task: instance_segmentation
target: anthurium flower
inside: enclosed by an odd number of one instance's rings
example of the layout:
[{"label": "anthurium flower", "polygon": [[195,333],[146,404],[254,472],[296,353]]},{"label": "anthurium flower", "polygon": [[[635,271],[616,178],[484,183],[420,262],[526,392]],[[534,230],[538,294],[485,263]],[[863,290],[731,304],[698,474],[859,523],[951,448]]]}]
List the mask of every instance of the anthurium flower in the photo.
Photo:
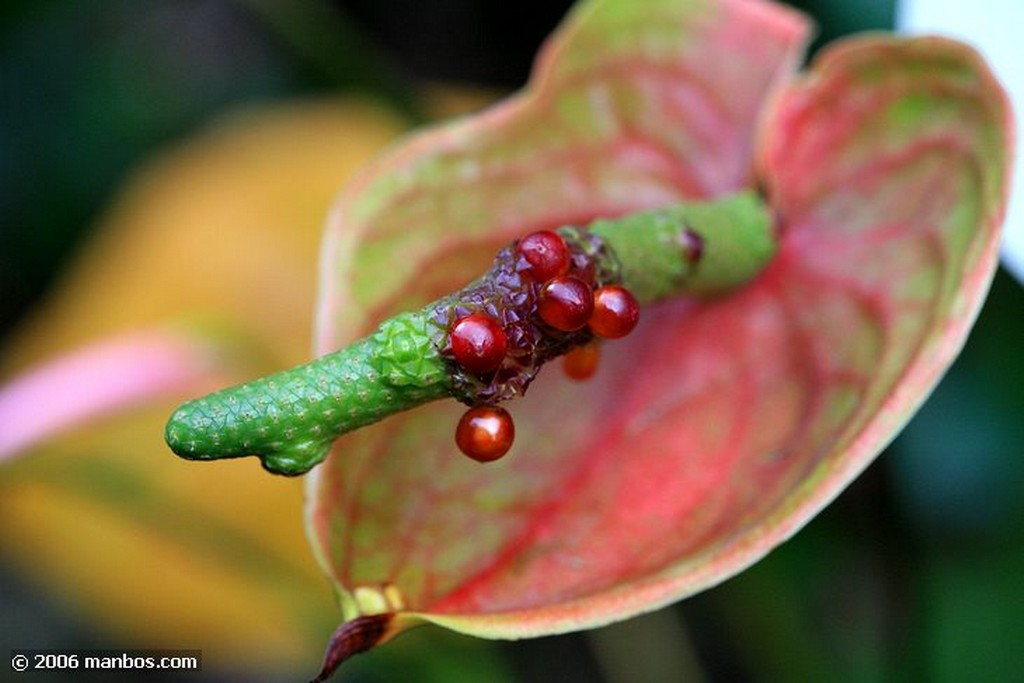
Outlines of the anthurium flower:
[{"label": "anthurium flower", "polygon": [[324,675],[341,659],[427,621],[481,637],[520,638],[592,627],[657,608],[718,583],[756,561],[799,529],[863,470],[919,406],[960,348],[991,280],[1005,204],[1011,154],[1010,113],[1002,90],[974,51],[949,39],[870,36],[826,48],[804,75],[794,73],[808,34],[808,23],[794,11],[756,0],[662,1],[597,0],[580,5],[541,54],[531,83],[523,93],[480,114],[414,136],[366,169],[341,195],[331,216],[322,264],[316,349],[327,353],[369,333],[380,320],[457,288],[484,270],[495,248],[526,232],[759,187],[776,223],[778,253],[754,283],[713,301],[671,301],[645,309],[636,332],[611,346],[588,385],[543,372],[516,408],[516,445],[506,458],[484,467],[457,456],[451,434],[459,408],[446,402],[426,406],[346,436],[308,480],[307,522],[314,553],[337,589],[345,622],[329,645]]}]

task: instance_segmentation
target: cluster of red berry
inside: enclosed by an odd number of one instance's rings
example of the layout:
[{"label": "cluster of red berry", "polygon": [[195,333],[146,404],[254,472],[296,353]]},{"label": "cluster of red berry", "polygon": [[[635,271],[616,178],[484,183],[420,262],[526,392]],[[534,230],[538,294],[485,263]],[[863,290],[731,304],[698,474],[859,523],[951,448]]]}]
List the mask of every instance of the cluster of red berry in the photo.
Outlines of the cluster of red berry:
[{"label": "cluster of red berry", "polygon": [[[542,230],[530,234],[519,241],[515,253],[517,260],[524,264],[523,274],[540,287],[536,305],[536,314],[545,326],[556,333],[570,333],[588,328],[595,336],[611,339],[624,337],[632,331],[639,319],[639,303],[628,290],[618,285],[606,285],[595,288],[583,279],[571,274],[572,256],[564,239],[557,232]],[[476,312],[455,320],[450,330],[451,350],[455,361],[467,372],[480,376],[495,372],[502,364],[508,351],[507,336],[500,322],[484,312]],[[479,405],[471,408],[463,415],[456,430],[455,442],[463,453],[477,461],[488,462],[502,457],[510,448],[514,439],[514,425],[509,412],[495,405]],[[563,370],[573,379],[586,379],[596,371],[598,356],[597,345],[591,342],[571,350],[564,358]]]}]

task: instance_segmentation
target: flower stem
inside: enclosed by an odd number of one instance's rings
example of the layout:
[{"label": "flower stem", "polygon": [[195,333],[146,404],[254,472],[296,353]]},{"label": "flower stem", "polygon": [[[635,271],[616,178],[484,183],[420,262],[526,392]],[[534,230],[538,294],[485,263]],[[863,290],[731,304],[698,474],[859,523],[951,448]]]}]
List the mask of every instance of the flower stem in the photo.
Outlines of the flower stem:
[{"label": "flower stem", "polygon": [[[211,394],[180,406],[166,426],[165,437],[172,450],[184,458],[205,460],[257,455],[266,469],[277,474],[300,475],[323,460],[337,436],[439,398],[453,397],[468,404],[496,402],[521,395],[544,363],[591,339],[590,332],[554,333],[528,315],[538,289],[520,274],[513,244],[500,251],[491,270],[478,280],[416,312],[400,314],[384,322],[372,335],[302,366]],[[776,246],[770,216],[757,195],[747,192],[711,201],[695,202],[593,222],[587,229],[560,228],[579,265],[591,271],[596,285],[622,284],[643,304],[680,296],[710,296],[724,294],[748,282],[768,263]],[[467,374],[451,359],[448,329],[455,319],[482,309],[514,330],[517,341],[504,366],[486,379]]]}]

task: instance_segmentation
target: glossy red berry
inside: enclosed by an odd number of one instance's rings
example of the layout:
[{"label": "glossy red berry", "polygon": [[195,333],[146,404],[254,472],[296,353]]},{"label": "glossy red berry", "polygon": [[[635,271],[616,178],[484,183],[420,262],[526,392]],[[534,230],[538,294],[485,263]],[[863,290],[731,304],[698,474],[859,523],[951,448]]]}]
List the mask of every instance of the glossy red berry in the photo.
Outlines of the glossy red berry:
[{"label": "glossy red berry", "polygon": [[639,305],[635,297],[626,288],[616,285],[609,285],[600,288],[594,292],[594,310],[588,324],[591,330],[597,335],[605,338],[616,339],[628,335],[635,327],[639,319]]},{"label": "glossy red berry", "polygon": [[507,352],[507,338],[499,322],[485,313],[474,313],[457,320],[452,327],[450,336],[452,351],[456,362],[467,371],[474,374],[484,374],[492,372],[500,366]]},{"label": "glossy red berry", "polygon": [[590,378],[596,372],[600,355],[598,344],[590,343],[571,350],[563,356],[563,371],[569,378],[582,381]]},{"label": "glossy red berry", "polygon": [[563,276],[551,280],[545,284],[541,291],[537,307],[540,318],[551,327],[566,332],[578,330],[585,326],[593,313],[594,305],[594,297],[591,287],[580,279],[570,276]]},{"label": "glossy red berry", "polygon": [[571,264],[571,255],[563,238],[555,232],[547,230],[542,230],[531,233],[520,240],[516,252],[529,263],[528,271],[537,282],[545,282],[553,278],[564,275],[569,271]]},{"label": "glossy red berry", "polygon": [[514,440],[515,431],[511,415],[502,408],[494,406],[477,406],[465,411],[456,428],[455,440],[458,447],[465,455],[479,462],[490,462],[501,458],[510,448]]}]

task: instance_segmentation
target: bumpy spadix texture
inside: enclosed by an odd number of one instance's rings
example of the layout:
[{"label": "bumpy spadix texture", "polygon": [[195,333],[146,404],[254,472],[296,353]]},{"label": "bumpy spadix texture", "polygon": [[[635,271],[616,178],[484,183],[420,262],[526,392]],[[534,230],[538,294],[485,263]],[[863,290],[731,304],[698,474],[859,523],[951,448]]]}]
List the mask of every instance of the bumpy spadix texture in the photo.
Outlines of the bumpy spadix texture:
[{"label": "bumpy spadix texture", "polygon": [[804,19],[778,6],[740,0],[642,2],[607,0],[582,5],[543,53],[528,91],[480,115],[414,137],[369,168],[341,197],[331,219],[323,264],[317,347],[324,352],[357,338],[384,316],[424,302],[472,278],[496,246],[521,233],[761,185],[776,214],[781,249],[767,271],[743,290],[709,302],[677,301],[648,307],[632,336],[606,345],[597,375],[585,385],[545,372],[515,407],[516,454],[483,469],[456,454],[450,435],[460,407],[432,405],[343,438],[310,480],[308,514],[312,543],[324,569],[338,585],[346,618],[375,611],[397,611],[390,633],[423,618],[477,635],[517,638],[592,626],[655,608],[714,584],[753,562],[798,529],[867,465],[920,403],[959,349],[990,280],[1004,203],[1010,145],[1005,97],[977,56],[965,47],[938,39],[849,41],[824,53],[805,76],[788,81],[808,32]]}]

